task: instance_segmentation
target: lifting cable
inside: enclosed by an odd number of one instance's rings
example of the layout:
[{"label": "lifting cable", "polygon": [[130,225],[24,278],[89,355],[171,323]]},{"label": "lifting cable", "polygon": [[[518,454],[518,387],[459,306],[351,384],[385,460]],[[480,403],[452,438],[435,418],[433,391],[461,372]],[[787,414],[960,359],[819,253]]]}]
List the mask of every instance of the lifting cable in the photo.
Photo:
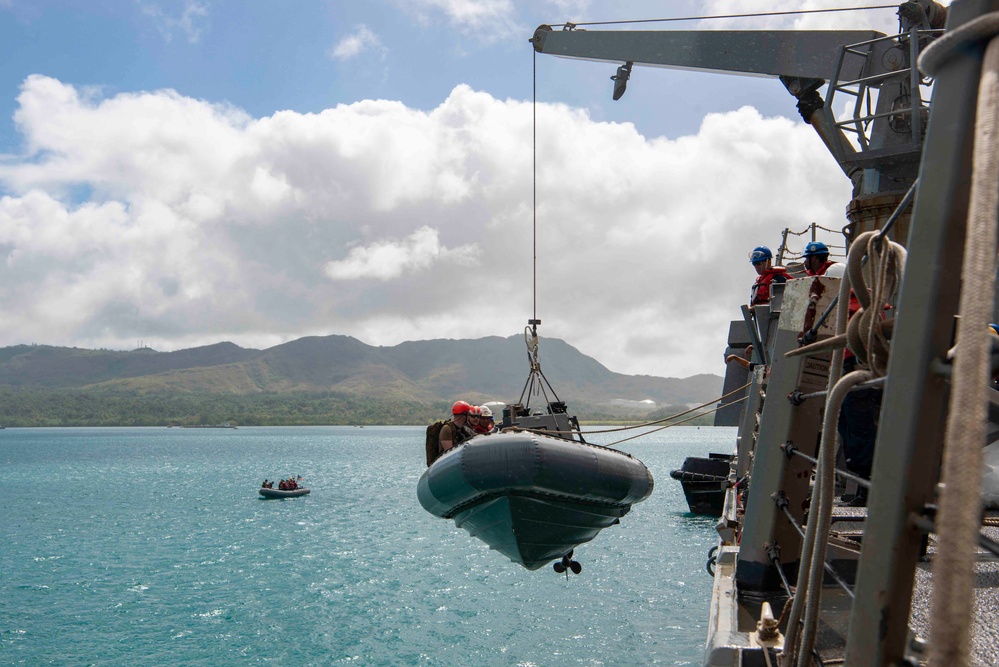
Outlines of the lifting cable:
[{"label": "lifting cable", "polygon": [[533,58],[532,105],[532,190],[533,200],[532,204],[533,220],[533,245],[533,311],[532,324],[538,323],[537,312],[537,51],[532,48]]},{"label": "lifting cable", "polygon": [[[537,385],[544,393],[544,385],[548,381],[540,372],[540,366],[537,362],[537,341],[536,326],[540,321],[537,316],[537,50],[532,50],[533,55],[532,70],[532,207],[533,218],[532,227],[533,316],[530,322],[533,341],[532,371],[521,397],[526,393],[529,385],[533,390]],[[548,434],[573,434],[586,435],[618,432],[663,424],[715,404],[733,395],[743,391],[750,385],[748,383],[718,398],[674,415],[654,421],[612,429],[592,431],[543,431]],[[745,397],[724,405],[720,405],[708,411],[693,415],[687,419],[678,422],[667,424],[661,428],[613,443],[612,445],[692,420],[745,400]],[[539,378],[536,385],[532,382],[539,373],[544,383]]]},{"label": "lifting cable", "polygon": [[559,24],[549,24],[553,27],[561,27],[565,29],[573,29],[579,26],[610,25],[637,24],[645,23],[721,19],[763,17],[810,14],[889,9],[898,9],[898,4],[874,6],[831,8],[822,9],[767,12],[739,14],[696,16],[665,18],[583,22],[574,23],[570,22]]}]

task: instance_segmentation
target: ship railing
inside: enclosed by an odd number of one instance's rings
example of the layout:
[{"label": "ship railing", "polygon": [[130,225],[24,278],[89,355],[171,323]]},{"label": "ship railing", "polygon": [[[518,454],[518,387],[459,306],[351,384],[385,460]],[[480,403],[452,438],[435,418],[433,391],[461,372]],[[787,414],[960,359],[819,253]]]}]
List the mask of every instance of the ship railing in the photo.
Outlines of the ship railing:
[{"label": "ship railing", "polygon": [[[922,514],[910,514],[909,520],[912,525],[926,534],[937,532],[934,518],[936,507],[931,505],[925,507]],[[805,532],[789,509],[789,502],[782,490],[774,495],[774,501],[777,506],[785,515],[799,535],[804,539]],[[814,466],[818,463],[817,458],[807,455],[796,448],[791,441],[783,444],[781,448],[789,458],[796,456],[809,462]],[[978,535],[978,546],[999,558],[999,543],[983,533]],[[852,481],[861,487],[869,490],[872,486],[870,480],[857,476],[847,471],[836,469],[835,474],[842,479]],[[823,564],[826,570],[838,585],[845,590],[852,599],[854,595],[851,586],[841,579],[828,561]],[[777,565],[783,580],[784,576],[778,561]],[[785,586],[790,596],[790,589]],[[848,517],[837,517],[841,520]],[[858,517],[861,521],[864,517]]]},{"label": "ship railing", "polygon": [[[787,256],[797,260],[801,259],[801,252],[789,250],[788,241],[789,236],[801,237],[807,234],[810,235],[810,241],[817,241],[817,230],[822,230],[829,233],[836,234],[843,234],[843,230],[837,230],[828,228],[813,222],[804,229],[800,231],[794,231],[789,228],[785,228],[782,232],[782,240],[777,252],[777,256],[775,262],[777,266],[784,266],[784,261]],[[826,244],[830,250],[830,257],[845,257],[847,249],[845,245],[830,244]]]},{"label": "ship railing", "polygon": [[[898,133],[909,130],[909,142],[893,147],[891,152],[896,154],[918,151],[922,141],[930,106],[930,99],[924,100],[920,87],[927,85],[915,64],[922,46],[943,34],[944,30],[913,29],[896,35],[882,37],[844,46],[841,50],[834,75],[830,81],[825,107],[825,113],[830,123],[842,131],[851,133],[855,136],[862,153],[886,147],[871,147],[871,124],[884,118]],[[889,104],[879,103],[881,110],[872,112],[871,90],[876,88],[880,97],[883,85],[898,80],[902,90]],[[865,76],[844,80],[840,78],[847,57],[864,59],[868,62],[864,70],[875,72]],[[838,95],[848,95],[854,98],[853,110],[849,118],[838,120],[834,111]],[[835,147],[837,160],[843,163],[847,158],[842,147]],[[900,51],[901,62],[894,68],[895,63],[890,63],[892,51]],[[873,62],[876,57],[882,62]]]},{"label": "ship railing", "polygon": [[[805,530],[798,522],[789,509],[789,502],[787,497],[782,491],[775,494],[774,500],[777,506],[783,513],[803,541],[805,537]],[[852,599],[855,597],[853,587],[844,580],[831,564],[828,560],[823,562],[824,570],[837,585]],[[787,583],[779,560],[779,552],[775,565],[782,578],[782,582],[789,597],[794,595]],[[772,552],[769,556],[774,561],[774,555]]]},{"label": "ship railing", "polygon": [[[781,445],[781,448],[789,458],[796,456],[809,462],[815,467],[818,463],[818,459],[802,452],[798,449],[791,442],[787,442]],[[834,472],[836,476],[848,481],[852,481],[862,488],[869,489],[871,485],[869,480],[865,479],[847,471],[837,468]]]}]

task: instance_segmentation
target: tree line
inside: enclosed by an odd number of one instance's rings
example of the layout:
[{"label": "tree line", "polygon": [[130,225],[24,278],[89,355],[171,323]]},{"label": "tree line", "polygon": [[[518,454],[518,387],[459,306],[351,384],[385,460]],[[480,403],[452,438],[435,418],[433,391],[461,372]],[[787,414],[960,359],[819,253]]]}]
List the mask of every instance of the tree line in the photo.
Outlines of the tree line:
[{"label": "tree line", "polygon": [[[190,426],[228,423],[243,426],[366,425],[403,425],[428,424],[449,415],[450,402],[420,403],[377,399],[333,392],[266,393],[249,395],[199,392],[141,394],[78,390],[32,390],[0,388],[0,425],[12,427],[143,426]],[[662,408],[654,415],[612,409],[605,406],[578,405],[572,412],[586,422],[641,422],[680,412],[683,408]],[[687,423],[693,425],[711,425],[713,416],[709,415]]]}]

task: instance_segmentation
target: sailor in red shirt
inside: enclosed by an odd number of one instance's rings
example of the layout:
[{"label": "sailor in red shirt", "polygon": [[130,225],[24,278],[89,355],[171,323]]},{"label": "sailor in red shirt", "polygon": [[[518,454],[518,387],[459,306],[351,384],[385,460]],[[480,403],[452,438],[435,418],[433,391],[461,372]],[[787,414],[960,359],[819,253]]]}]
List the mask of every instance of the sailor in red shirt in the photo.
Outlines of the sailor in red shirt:
[{"label": "sailor in red shirt", "polygon": [[803,265],[808,276],[817,276],[826,275],[841,278],[845,272],[845,265],[839,262],[829,260],[829,250],[825,243],[817,241],[812,241],[806,245],[802,255]]},{"label": "sailor in red shirt", "polygon": [[[861,477],[870,479],[882,397],[881,387],[870,387],[850,392],[844,398],[837,426],[849,470]],[[842,277],[845,272],[845,264],[829,261],[829,249],[823,242],[814,241],[807,244],[802,254],[803,262],[808,276],[826,275],[832,277]],[[857,360],[850,350],[846,348],[843,366],[843,374],[849,373],[857,368]],[[849,503],[855,506],[867,506],[867,490],[861,487]],[[849,317],[853,316],[860,308],[860,302],[851,289],[849,299]]]},{"label": "sailor in red shirt", "polygon": [[767,246],[758,246],[750,254],[750,260],[758,275],[751,292],[750,306],[751,310],[755,305],[769,303],[771,295],[770,284],[779,283],[784,283],[790,278],[784,267],[772,267],[772,253]]}]

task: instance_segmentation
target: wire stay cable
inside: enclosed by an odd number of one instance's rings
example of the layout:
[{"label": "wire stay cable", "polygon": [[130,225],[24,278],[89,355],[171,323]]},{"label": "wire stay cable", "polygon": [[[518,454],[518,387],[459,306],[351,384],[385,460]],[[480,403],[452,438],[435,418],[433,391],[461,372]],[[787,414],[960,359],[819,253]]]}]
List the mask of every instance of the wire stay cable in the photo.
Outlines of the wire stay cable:
[{"label": "wire stay cable", "polygon": [[849,7],[803,10],[798,10],[736,14],[680,17],[608,21],[570,22],[549,24],[553,27],[561,27],[570,26],[574,28],[580,26],[637,24],[660,22],[673,22],[699,20],[746,18],[826,13],[891,9],[898,9],[898,4],[893,5],[884,5],[860,7]]}]

